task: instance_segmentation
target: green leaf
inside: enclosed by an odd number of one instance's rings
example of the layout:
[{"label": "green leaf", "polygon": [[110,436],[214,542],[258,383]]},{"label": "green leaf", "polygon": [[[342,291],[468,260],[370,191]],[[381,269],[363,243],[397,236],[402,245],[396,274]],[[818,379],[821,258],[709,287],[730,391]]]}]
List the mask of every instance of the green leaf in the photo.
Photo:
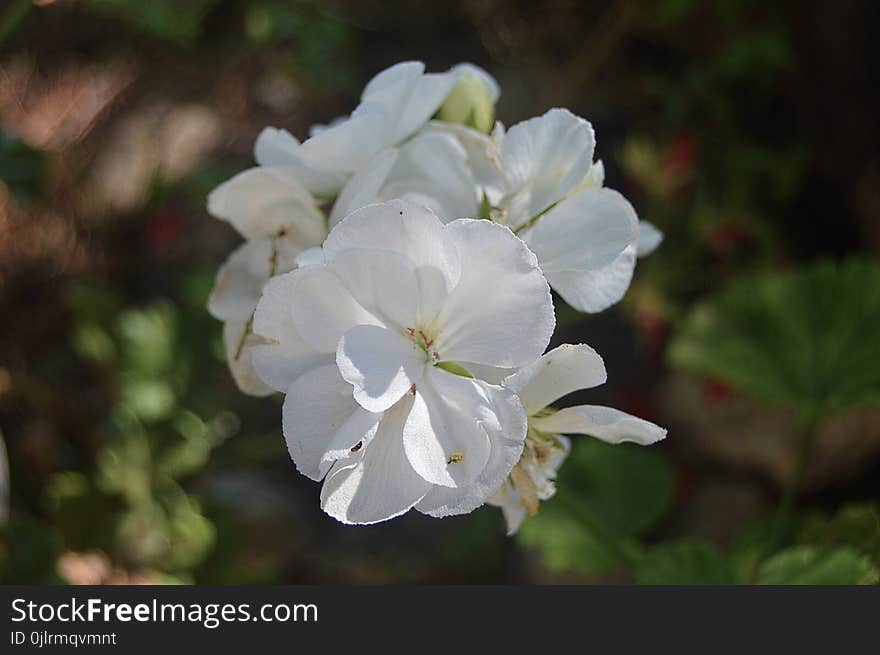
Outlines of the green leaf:
[{"label": "green leaf", "polygon": [[558,485],[570,496],[576,496],[583,509],[613,534],[623,536],[640,534],[654,526],[668,510],[672,501],[673,477],[669,466],[657,451],[631,444],[612,445],[593,439],[578,440],[568,461],[561,466]]},{"label": "green leaf", "polygon": [[733,584],[735,580],[733,569],[728,559],[711,543],[700,541],[679,541],[663,543],[649,550],[636,569],[636,579],[640,584],[667,585],[675,584],[684,585],[714,585]]},{"label": "green leaf", "polygon": [[774,585],[861,585],[877,583],[878,571],[869,559],[850,547],[835,547],[797,546],[783,551],[763,563],[758,572],[757,582],[761,584]]},{"label": "green leaf", "polygon": [[804,522],[798,536],[798,542],[824,546],[839,545],[853,547],[871,558],[875,563],[880,564],[880,512],[876,506],[869,503],[854,503],[843,507],[831,517],[819,514],[809,516]]},{"label": "green leaf", "polygon": [[669,509],[672,500],[673,482],[672,472],[660,454],[654,451],[630,444],[612,445],[590,439],[577,441],[569,460],[562,464],[557,486],[566,493],[565,502],[556,498],[543,503],[537,515],[526,519],[517,536],[522,546],[540,551],[547,566],[554,570],[574,569],[586,572],[604,571],[619,563],[619,559],[577,516],[582,513],[608,533],[609,537],[620,540],[626,548],[631,538],[652,528]]},{"label": "green leaf", "polygon": [[542,504],[538,514],[526,519],[517,533],[517,541],[526,549],[539,551],[544,566],[555,572],[578,571],[585,573],[598,573],[609,570],[619,563],[617,557],[578,520],[573,514],[566,512],[563,506],[552,500]]},{"label": "green leaf", "polygon": [[763,274],[740,279],[715,297],[697,306],[684,322],[670,350],[670,359],[674,365],[721,378],[742,392],[758,400],[794,408],[806,413],[821,415],[851,406],[880,403],[880,341],[875,336],[880,333],[880,266],[874,261],[852,258],[838,265],[825,261],[792,272]]},{"label": "green leaf", "polygon": [[472,378],[474,377],[466,368],[455,362],[449,361],[445,361],[441,362],[438,362],[435,366],[453,374],[468,378]]}]

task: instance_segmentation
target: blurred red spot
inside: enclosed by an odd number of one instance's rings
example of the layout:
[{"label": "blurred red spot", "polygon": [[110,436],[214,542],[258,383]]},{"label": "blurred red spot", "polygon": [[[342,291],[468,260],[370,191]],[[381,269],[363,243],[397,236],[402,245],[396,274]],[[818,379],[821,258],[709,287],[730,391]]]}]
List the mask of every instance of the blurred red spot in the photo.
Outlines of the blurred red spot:
[{"label": "blurred red spot", "polygon": [[686,133],[679,133],[672,137],[667,146],[664,167],[667,172],[675,176],[683,176],[689,173],[693,167],[698,154],[698,143],[696,138],[692,134]]},{"label": "blurred red spot", "polygon": [[734,399],[738,397],[738,393],[728,384],[719,378],[707,378],[703,384],[703,391],[704,397],[707,401],[715,403],[722,402]]},{"label": "blurred red spot", "polygon": [[182,230],[183,216],[179,210],[172,208],[163,208],[155,213],[149,220],[146,226],[145,236],[148,243],[154,250],[164,251],[170,248],[177,240]]},{"label": "blurred red spot", "polygon": [[664,316],[654,310],[642,308],[637,311],[635,318],[637,325],[649,349],[655,354],[661,351],[665,345],[669,330],[668,324]]},{"label": "blurred red spot", "polygon": [[749,245],[752,241],[751,237],[748,233],[741,225],[729,221],[722,223],[716,227],[710,235],[709,240],[710,247],[714,254],[720,258],[729,258],[742,248]]}]

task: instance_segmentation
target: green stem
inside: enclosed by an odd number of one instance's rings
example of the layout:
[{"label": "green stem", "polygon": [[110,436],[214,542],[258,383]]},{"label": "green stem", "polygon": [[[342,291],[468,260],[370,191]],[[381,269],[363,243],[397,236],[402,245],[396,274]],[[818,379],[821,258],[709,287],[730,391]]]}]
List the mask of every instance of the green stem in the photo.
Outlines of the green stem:
[{"label": "green stem", "polygon": [[796,500],[801,487],[804,475],[809,462],[811,450],[815,435],[817,421],[813,416],[803,421],[794,468],[782,495],[776,514],[770,537],[759,561],[769,556],[782,544],[791,531]]},{"label": "green stem", "polygon": [[575,517],[594,539],[617,558],[627,569],[632,570],[636,568],[641,558],[640,549],[635,545],[626,543],[611,534],[592,517],[588,512],[584,510],[579,501],[565,490],[557,489],[555,496],[566,510]]}]

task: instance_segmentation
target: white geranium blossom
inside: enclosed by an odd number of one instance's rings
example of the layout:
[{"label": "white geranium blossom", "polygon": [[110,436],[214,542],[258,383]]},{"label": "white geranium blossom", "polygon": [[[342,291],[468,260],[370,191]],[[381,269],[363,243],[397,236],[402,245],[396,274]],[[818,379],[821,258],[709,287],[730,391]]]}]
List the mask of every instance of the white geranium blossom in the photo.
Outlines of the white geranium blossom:
[{"label": "white geranium blossom", "polygon": [[[475,66],[460,65],[445,73],[425,74],[423,62],[410,61],[397,64],[376,75],[365,87],[359,104],[349,117],[315,129],[309,139],[301,143],[287,131],[267,127],[259,136],[255,146],[255,159],[262,165],[287,167],[295,172],[305,187],[317,196],[333,197],[350,177],[360,171],[383,149],[395,147],[420,130],[438,110],[462,75],[474,75]],[[484,75],[497,90],[497,84],[483,71]]]},{"label": "white geranium blossom", "polygon": [[508,132],[498,123],[490,136],[463,125],[434,121],[401,147],[382,150],[346,184],[331,213],[331,225],[359,206],[396,197],[412,200],[431,208],[444,221],[483,215],[508,226],[523,238],[536,255],[548,282],[569,304],[580,311],[599,312],[620,300],[630,285],[637,257],[655,248],[663,236],[650,224],[640,222],[630,203],[617,191],[603,188],[604,170],[601,162],[593,163],[594,137],[590,123],[562,109],[555,109],[514,126]]},{"label": "white geranium blossom", "polygon": [[498,492],[488,502],[501,508],[507,521],[509,534],[515,533],[525,516],[536,513],[541,500],[546,500],[554,495],[556,472],[570,450],[570,442],[561,434],[584,434],[612,444],[627,442],[648,446],[666,437],[666,430],[652,423],[612,408],[594,405],[580,405],[557,410],[550,409],[549,405],[569,393],[599,386],[608,379],[603,361],[595,350],[584,344],[565,344],[548,352],[534,362],[506,378],[502,384],[518,394],[529,417],[529,427],[522,458]]},{"label": "white geranium blossom", "polygon": [[413,508],[436,517],[467,512],[481,505],[500,486],[520,456],[526,432],[526,415],[514,391],[467,375],[468,366],[515,368],[534,360],[548,342],[555,323],[549,288],[531,251],[505,227],[486,221],[463,219],[444,225],[433,213],[417,205],[398,200],[364,207],[339,222],[323,244],[323,261],[310,253],[309,264],[269,282],[254,317],[254,332],[267,342],[252,349],[255,369],[266,384],[285,393],[283,430],[295,465],[305,476],[324,481],[321,497],[324,510],[342,522],[364,524],[389,519]]},{"label": "white geranium blossom", "polygon": [[251,333],[251,320],[264,285],[269,278],[293,269],[300,251],[320,244],[326,235],[325,220],[311,195],[301,187],[288,170],[268,167],[257,167],[242,172],[212,191],[208,199],[208,210],[214,216],[230,223],[246,240],[230,256],[218,272],[208,305],[209,312],[224,323],[223,336],[228,365],[238,386],[245,394],[258,396],[271,394],[272,390],[255,375],[251,361],[251,347],[261,340]]},{"label": "white geranium blossom", "polygon": [[[631,280],[639,247],[640,228],[638,218],[630,203],[618,192],[602,187],[604,172],[600,162],[593,164],[594,131],[588,122],[563,109],[553,109],[541,116],[521,122],[497,138],[498,162],[503,188],[495,214],[495,219],[508,225],[521,236],[535,253],[550,285],[574,308],[586,312],[599,312],[622,298]],[[647,238],[643,249],[647,251],[653,238]]]}]

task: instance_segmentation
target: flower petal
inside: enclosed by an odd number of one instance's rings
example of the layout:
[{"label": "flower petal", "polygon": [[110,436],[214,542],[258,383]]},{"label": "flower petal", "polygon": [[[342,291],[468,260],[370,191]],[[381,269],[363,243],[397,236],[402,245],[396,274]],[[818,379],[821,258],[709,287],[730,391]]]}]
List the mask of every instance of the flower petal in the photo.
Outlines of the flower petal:
[{"label": "flower petal", "polygon": [[328,170],[310,165],[304,161],[300,142],[287,131],[267,126],[259,135],[255,143],[254,154],[256,161],[260,166],[285,168],[306,190],[318,197],[330,197],[337,194],[347,179],[345,172]]},{"label": "flower petal", "polygon": [[360,169],[378,152],[384,147],[392,144],[387,137],[389,118],[386,107],[375,104],[362,103],[352,112],[351,116],[316,134],[301,144],[299,151],[303,161],[312,168],[318,168],[350,174]]},{"label": "flower petal", "polygon": [[342,377],[354,387],[354,397],[361,406],[370,411],[381,412],[395,404],[412,386],[420,381],[426,365],[426,355],[408,338],[390,330],[372,325],[358,325],[345,333],[339,342],[336,359]]},{"label": "flower petal", "polygon": [[417,325],[418,315],[418,282],[409,260],[392,252],[362,249],[353,249],[337,254],[328,266],[337,276],[357,303],[389,328],[393,328],[400,332]]},{"label": "flower petal", "polygon": [[259,299],[263,286],[269,277],[272,246],[272,239],[260,239],[244,243],[233,251],[218,271],[208,304],[208,310],[214,317],[224,321],[246,322],[252,315]]},{"label": "flower petal", "polygon": [[380,94],[394,93],[398,86],[403,82],[412,82],[424,73],[425,67],[423,62],[417,61],[404,61],[391,66],[375,75],[366,85],[361,95],[361,100],[367,100]]},{"label": "flower petal", "polygon": [[254,370],[251,357],[253,347],[263,342],[260,338],[253,334],[246,334],[247,326],[246,322],[229,321],[223,324],[223,339],[228,367],[239,390],[248,395],[258,397],[266,396],[272,393],[273,389],[263,383]]},{"label": "flower petal", "polygon": [[538,267],[534,254],[506,227],[483,220],[460,219],[446,225],[446,232],[455,244],[461,264],[460,281],[445,302],[439,321],[440,328],[437,349],[443,359],[470,362],[500,367],[519,367],[534,361],[546,348],[555,325],[552,300],[547,283]]},{"label": "flower petal", "polygon": [[351,456],[353,447],[359,449],[367,446],[377,430],[382,414],[367,412],[353,400],[351,386],[342,379],[335,365],[320,367],[301,377],[288,388],[283,407],[283,432],[291,456],[299,472],[314,480],[321,480],[336,460]]},{"label": "flower petal", "polygon": [[[504,179],[499,165],[500,157],[498,145],[492,137],[462,124],[448,123],[440,121],[431,121],[422,133],[428,134],[433,133],[448,134],[454,136],[465,150],[472,177],[477,188],[480,201],[484,192],[492,204],[498,204],[503,194]],[[460,215],[455,217],[472,217],[476,216]]]},{"label": "flower petal", "polygon": [[319,245],[326,235],[323,217],[310,193],[301,185],[292,171],[284,168],[272,168],[263,166],[245,170],[217,187],[208,195],[208,212],[214,216],[227,221],[247,239],[275,236],[280,233],[289,233],[303,248]]},{"label": "flower petal", "polygon": [[500,429],[487,429],[490,445],[490,452],[485,467],[471,484],[457,488],[434,486],[416,506],[417,510],[435,517],[440,517],[468,513],[485,503],[490,497],[498,491],[520,458],[527,429],[527,421],[526,414],[517,396],[509,390],[477,381],[492,401],[493,410],[497,417]]},{"label": "flower petal", "polygon": [[507,527],[507,536],[513,536],[518,530],[526,516],[526,511],[525,507],[521,501],[518,493],[508,480],[495,495],[486,502],[489,504],[501,508],[504,516]]},{"label": "flower petal", "polygon": [[263,290],[263,294],[253,318],[253,332],[263,338],[262,343],[253,346],[250,351],[254,369],[261,380],[277,391],[284,392],[303,374],[319,366],[335,363],[334,354],[316,351],[302,339],[294,323],[292,305],[293,290],[297,275],[281,275],[268,281]]},{"label": "flower petal", "polygon": [[492,398],[484,383],[449,373],[437,367],[428,367],[422,380],[417,386],[412,408],[406,422],[403,439],[407,457],[415,470],[428,481],[446,487],[463,487],[471,484],[486,467],[491,449],[487,431],[498,431],[502,429]]},{"label": "flower petal", "polygon": [[370,205],[353,212],[334,227],[324,244],[325,255],[329,262],[342,251],[352,249],[367,249],[394,252],[410,261],[419,284],[420,322],[427,325],[433,320],[450,291],[459,280],[460,266],[455,246],[447,236],[442,223],[431,211],[420,206],[398,200]]},{"label": "flower petal", "polygon": [[515,229],[573,191],[587,174],[591,166],[595,141],[591,124],[565,109],[555,108],[540,116],[519,123],[508,130],[501,142],[501,154],[508,192],[501,204],[508,210],[505,222]]},{"label": "flower petal", "polygon": [[453,135],[435,131],[416,135],[402,146],[397,161],[388,176],[382,192],[384,198],[399,198],[429,207],[444,223],[464,216],[475,218],[478,210],[476,184],[469,169],[467,152]]},{"label": "flower petal", "polygon": [[537,256],[542,271],[546,274],[558,271],[585,270],[597,270],[609,265],[629,246],[639,239],[639,221],[630,203],[618,192],[605,188],[583,190],[563,200],[544,215],[523,235],[523,239]]},{"label": "flower petal", "polygon": [[549,416],[531,419],[532,428],[551,433],[585,434],[613,444],[631,442],[643,445],[649,445],[664,439],[668,431],[652,423],[612,408],[602,406],[582,405],[563,409]]},{"label": "flower petal", "polygon": [[574,391],[596,387],[605,383],[607,376],[602,358],[594,349],[585,344],[564,344],[549,351],[531,364],[505,379],[504,385],[518,394],[529,416],[545,408],[558,399]]},{"label": "flower petal", "polygon": [[551,271],[546,273],[547,279],[552,287],[570,306],[579,311],[593,313],[600,312],[622,299],[631,282],[636,262],[636,247],[632,245],[624,250],[612,263],[600,269],[592,270]]},{"label": "flower petal", "polygon": [[289,274],[294,277],[290,293],[290,305],[296,308],[293,319],[297,331],[306,343],[317,351],[335,354],[337,346],[342,335],[354,326],[366,324],[382,326],[382,322],[357,302],[335,273],[326,266],[318,266],[298,269]]},{"label": "flower petal", "polygon": [[351,212],[374,202],[379,198],[379,194],[397,158],[398,150],[391,148],[387,148],[375,155],[365,167],[353,175],[343,188],[332,209],[330,216],[330,227],[334,226]]},{"label": "flower petal", "polygon": [[659,230],[651,223],[647,221],[640,221],[639,225],[640,229],[639,234],[637,250],[637,254],[640,258],[653,252],[659,246],[663,239],[663,233]]},{"label": "flower petal", "polygon": [[337,461],[326,478],[321,493],[321,507],[331,516],[344,523],[351,524],[369,524],[391,519],[404,513],[413,507],[429,490],[430,485],[414,471],[405,455],[403,445],[403,427],[412,405],[412,396],[407,396],[386,412],[369,444],[347,459]]}]

